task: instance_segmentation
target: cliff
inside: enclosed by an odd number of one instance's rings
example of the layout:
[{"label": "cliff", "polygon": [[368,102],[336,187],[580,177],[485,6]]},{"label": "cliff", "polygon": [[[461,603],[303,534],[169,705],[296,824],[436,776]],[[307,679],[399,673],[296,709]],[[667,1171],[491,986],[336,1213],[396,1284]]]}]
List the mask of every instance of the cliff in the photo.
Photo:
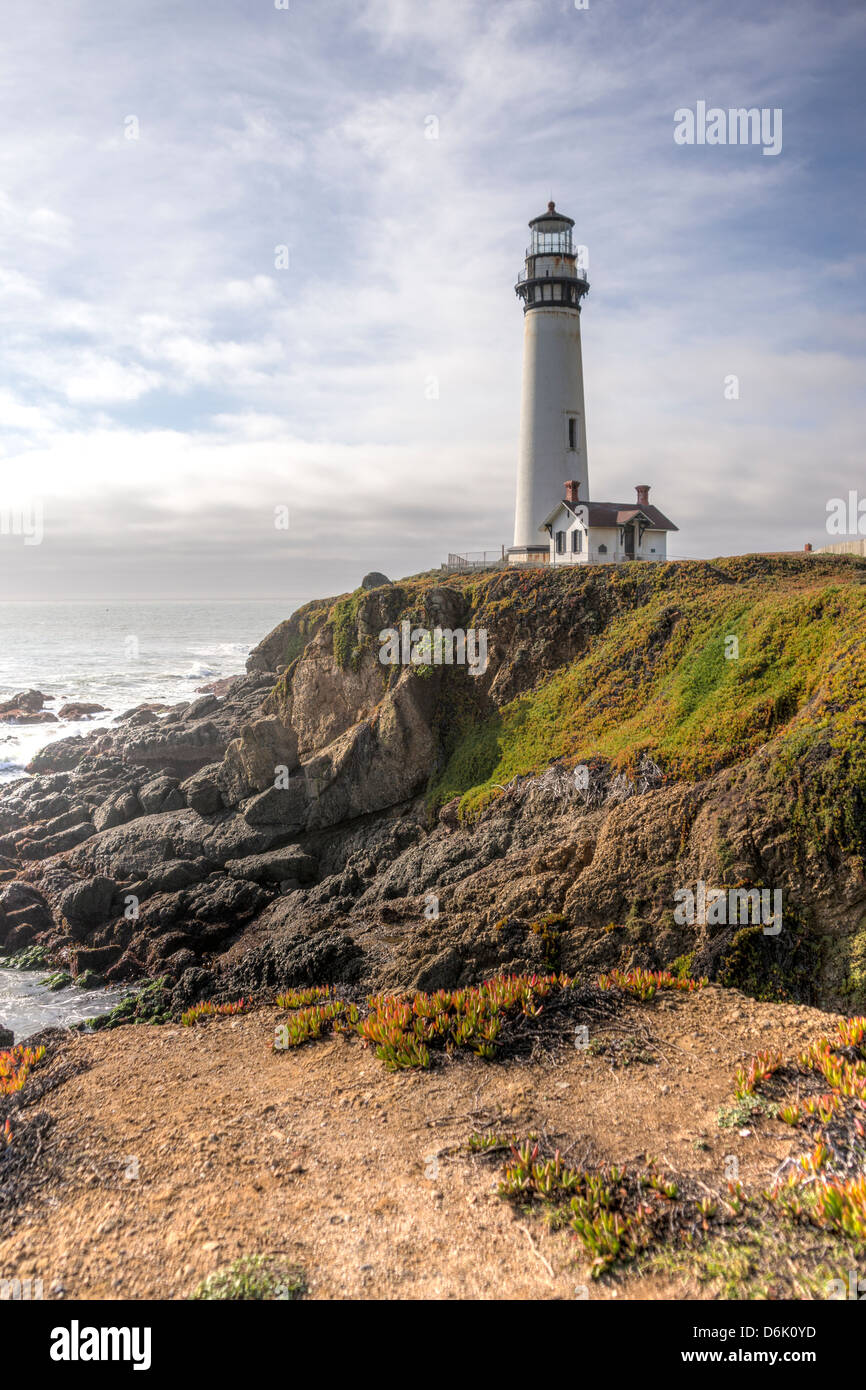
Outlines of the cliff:
[{"label": "cliff", "polygon": [[[842,557],[751,556],[706,563],[417,578],[304,606],[263,640],[225,697],[209,696],[164,716],[136,711],[110,732],[52,745],[36,761],[33,776],[0,799],[0,950],[40,949],[51,961],[112,980],[149,975],[164,981],[163,1011],[205,995],[227,997],[280,985],[335,982],[374,987],[452,987],[502,970],[609,966],[689,969],[758,996],[856,1010],[866,1006],[866,562]],[[486,666],[381,664],[379,633],[404,625],[486,633]],[[698,887],[781,892],[781,930],[768,935],[761,925],[677,920],[678,894]]]}]

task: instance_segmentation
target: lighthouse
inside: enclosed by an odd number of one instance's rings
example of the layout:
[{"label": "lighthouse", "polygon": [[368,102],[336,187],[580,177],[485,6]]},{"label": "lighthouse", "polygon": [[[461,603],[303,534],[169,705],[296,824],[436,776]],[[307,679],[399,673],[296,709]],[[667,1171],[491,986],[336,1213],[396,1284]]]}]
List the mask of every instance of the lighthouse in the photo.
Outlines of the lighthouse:
[{"label": "lighthouse", "polygon": [[572,240],[574,220],[557,211],[551,200],[545,212],[530,222],[530,242],[515,290],[523,305],[524,317],[523,374],[514,542],[508,553],[510,563],[547,564],[551,545],[545,522],[563,494],[564,479],[576,482],[575,494],[587,501],[589,494],[580,322],[581,301],[590,288]]}]

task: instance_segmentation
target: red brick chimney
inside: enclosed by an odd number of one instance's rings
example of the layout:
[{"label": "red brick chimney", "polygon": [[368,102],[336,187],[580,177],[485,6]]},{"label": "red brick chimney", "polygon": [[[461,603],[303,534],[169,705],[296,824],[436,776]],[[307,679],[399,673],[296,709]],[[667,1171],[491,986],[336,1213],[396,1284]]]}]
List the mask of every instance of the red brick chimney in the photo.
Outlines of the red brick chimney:
[{"label": "red brick chimney", "polygon": [[579,499],[578,495],[579,489],[579,481],[570,480],[565,482],[565,497],[567,502],[572,506],[577,506]]},{"label": "red brick chimney", "polygon": [[636,485],[637,504],[642,505],[649,505],[649,493],[650,489],[649,485]]}]

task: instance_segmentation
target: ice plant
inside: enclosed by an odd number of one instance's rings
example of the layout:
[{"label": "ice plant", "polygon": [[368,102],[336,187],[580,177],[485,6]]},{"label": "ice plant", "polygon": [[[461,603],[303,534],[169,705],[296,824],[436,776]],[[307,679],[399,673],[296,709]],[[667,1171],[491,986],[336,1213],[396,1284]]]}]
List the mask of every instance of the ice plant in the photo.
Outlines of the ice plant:
[{"label": "ice plant", "polygon": [[214,1017],[236,1015],[245,1012],[251,1007],[252,1001],[241,999],[231,1003],[215,1003],[211,1001],[202,1001],[192,1006],[181,1014],[181,1025],[186,1026],[193,1026],[201,1020]]},{"label": "ice plant", "polygon": [[45,1047],[41,1046],[34,1049],[22,1044],[5,1051],[0,1051],[0,1094],[10,1095],[22,1089],[31,1070],[45,1055]]},{"label": "ice plant", "polygon": [[626,971],[615,969],[600,976],[598,983],[600,989],[606,990],[617,988],[631,994],[645,1002],[652,1000],[659,989],[666,988],[691,992],[704,987],[707,983],[706,976],[696,979],[683,975],[675,975],[668,971],[651,971],[639,968]]}]

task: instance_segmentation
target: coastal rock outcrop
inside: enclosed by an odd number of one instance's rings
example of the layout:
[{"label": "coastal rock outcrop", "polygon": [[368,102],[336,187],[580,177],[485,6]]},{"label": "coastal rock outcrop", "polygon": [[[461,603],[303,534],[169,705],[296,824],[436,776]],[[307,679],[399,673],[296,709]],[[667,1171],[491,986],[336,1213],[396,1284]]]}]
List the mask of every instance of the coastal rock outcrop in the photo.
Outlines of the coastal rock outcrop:
[{"label": "coastal rock outcrop", "polygon": [[[0,933],[6,950],[39,941],[54,958],[119,979],[146,972],[169,979],[178,1006],[197,992],[230,996],[280,984],[346,982],[374,988],[445,988],[509,969],[673,968],[678,961],[751,991],[769,988],[799,998],[866,1003],[866,778],[860,686],[866,564],[815,555],[530,574],[521,571],[386,583],[298,610],[253,650],[245,677],[166,713],[141,709],[107,729],[52,745],[32,762],[33,778],[0,795],[0,874],[11,877],[0,895]],[[727,889],[773,887],[784,893],[786,930],[773,937],[758,923],[687,921],[677,915],[678,894],[699,882]],[[414,630],[485,633],[484,664],[440,661],[381,663],[379,633],[405,624]],[[745,612],[763,633],[783,632],[790,646],[809,635],[809,662],[798,662],[777,639],[772,661],[746,645],[739,667],[725,661],[723,639]]]}]

